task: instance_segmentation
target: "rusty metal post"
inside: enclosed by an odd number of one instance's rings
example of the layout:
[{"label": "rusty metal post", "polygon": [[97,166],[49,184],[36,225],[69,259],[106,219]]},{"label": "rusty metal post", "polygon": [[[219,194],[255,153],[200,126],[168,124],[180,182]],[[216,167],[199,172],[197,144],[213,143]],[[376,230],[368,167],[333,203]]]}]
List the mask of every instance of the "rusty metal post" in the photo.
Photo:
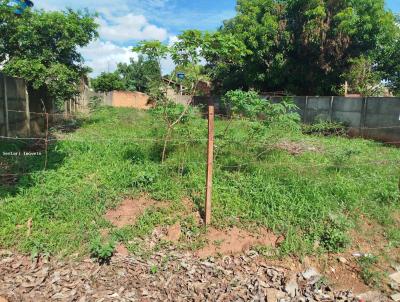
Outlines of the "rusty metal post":
[{"label": "rusty metal post", "polygon": [[206,191],[205,214],[205,225],[208,226],[211,222],[211,218],[212,214],[211,210],[212,204],[212,182],[213,172],[214,138],[214,123],[215,113],[214,102],[213,98],[210,98],[208,104],[208,139],[207,162],[207,166],[206,187]]}]

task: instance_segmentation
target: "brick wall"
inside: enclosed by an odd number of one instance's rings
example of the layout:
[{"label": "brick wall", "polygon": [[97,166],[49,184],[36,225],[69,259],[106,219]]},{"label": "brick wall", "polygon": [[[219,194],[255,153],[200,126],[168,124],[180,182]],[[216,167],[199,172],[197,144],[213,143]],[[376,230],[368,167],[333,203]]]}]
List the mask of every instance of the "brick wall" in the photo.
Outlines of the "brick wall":
[{"label": "brick wall", "polygon": [[115,107],[123,107],[141,109],[148,109],[152,107],[149,103],[149,96],[143,93],[137,92],[117,91],[113,91],[112,94],[112,106]]}]

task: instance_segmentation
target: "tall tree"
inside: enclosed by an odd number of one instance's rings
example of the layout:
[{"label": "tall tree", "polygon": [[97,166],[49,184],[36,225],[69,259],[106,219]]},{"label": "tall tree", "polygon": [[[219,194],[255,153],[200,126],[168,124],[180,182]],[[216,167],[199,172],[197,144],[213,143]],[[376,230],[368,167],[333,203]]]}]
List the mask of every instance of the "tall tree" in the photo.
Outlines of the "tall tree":
[{"label": "tall tree", "polygon": [[160,66],[157,61],[144,58],[143,54],[139,56],[138,60],[131,59],[130,64],[122,63],[118,64],[117,72],[120,76],[122,80],[125,89],[130,91],[149,92],[150,88],[154,82],[159,82],[161,78],[161,71]]},{"label": "tall tree", "polygon": [[[329,94],[334,92],[341,84],[342,75],[349,71],[352,61],[363,56],[371,60],[375,69],[381,68],[383,76],[386,70],[397,68],[392,60],[388,60],[388,56],[395,57],[398,43],[396,37],[400,29],[396,26],[394,15],[389,11],[385,10],[384,0],[238,0],[237,11],[237,16],[230,20],[226,21],[220,31],[224,34],[230,34],[243,41],[250,52],[243,63],[233,67],[229,73],[220,73],[217,82],[222,78],[225,88],[253,88],[261,90],[288,90],[293,93],[300,94]],[[389,78],[390,74],[386,72],[389,82],[395,81]]]},{"label": "tall tree", "polygon": [[120,77],[116,72],[110,73],[103,72],[96,78],[92,80],[92,86],[96,92],[110,92],[116,90],[126,90],[124,84],[123,80]]},{"label": "tall tree", "polygon": [[8,1],[1,0],[0,5],[0,60],[3,64],[3,71],[7,74],[25,79],[35,88],[45,88],[59,105],[64,101],[71,98],[78,93],[78,86],[81,78],[89,70],[83,65],[84,61],[77,48],[87,46],[90,41],[97,37],[97,25],[92,14],[85,11],[78,11],[68,10],[63,12],[57,11],[53,12],[25,10],[22,15],[16,16],[12,8],[8,6]]}]

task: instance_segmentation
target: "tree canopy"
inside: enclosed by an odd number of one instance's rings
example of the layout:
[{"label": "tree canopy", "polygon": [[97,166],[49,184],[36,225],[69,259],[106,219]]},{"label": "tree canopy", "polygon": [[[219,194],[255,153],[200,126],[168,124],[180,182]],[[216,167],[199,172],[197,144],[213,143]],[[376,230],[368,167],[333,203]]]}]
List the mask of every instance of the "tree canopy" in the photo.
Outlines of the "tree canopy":
[{"label": "tree canopy", "polygon": [[126,90],[131,91],[148,92],[152,83],[161,81],[161,71],[160,66],[156,60],[150,59],[146,59],[140,54],[137,61],[132,59],[129,64],[123,63],[118,64],[116,72],[122,79],[123,85]]},{"label": "tree canopy", "polygon": [[116,90],[125,90],[125,88],[124,84],[122,80],[116,72],[111,73],[105,72],[103,72],[96,78],[92,80],[92,86],[96,92],[108,92]]},{"label": "tree canopy", "polygon": [[0,1],[0,60],[4,66],[3,71],[9,75],[26,79],[35,89],[45,88],[58,104],[72,97],[78,93],[78,85],[81,77],[88,72],[88,68],[84,66],[84,61],[78,49],[87,45],[97,37],[97,25],[92,14],[85,11],[75,11],[71,10],[47,12],[42,10],[35,10],[27,9],[21,16],[16,16],[11,8],[7,5],[9,1]]},{"label": "tree canopy", "polygon": [[352,64],[362,57],[366,58],[374,71],[379,71],[382,80],[386,80],[394,90],[399,90],[399,61],[393,58],[400,57],[399,44],[399,28],[394,15],[385,9],[384,0],[339,0],[335,1],[321,0],[238,0],[236,17],[226,21],[219,32],[223,35],[229,35],[245,43],[248,53],[241,64],[231,65],[228,72],[225,66],[219,66],[221,72],[217,73],[214,79],[217,86],[226,90],[234,88],[255,89],[266,91],[285,90],[298,94],[330,94],[336,92],[342,83],[343,77],[352,68]]}]

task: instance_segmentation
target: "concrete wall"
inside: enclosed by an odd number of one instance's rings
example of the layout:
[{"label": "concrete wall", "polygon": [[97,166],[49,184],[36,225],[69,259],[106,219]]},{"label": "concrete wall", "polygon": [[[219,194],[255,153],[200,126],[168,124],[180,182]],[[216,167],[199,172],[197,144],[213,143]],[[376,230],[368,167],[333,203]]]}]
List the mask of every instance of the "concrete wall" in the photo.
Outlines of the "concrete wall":
[{"label": "concrete wall", "polygon": [[[400,145],[400,98],[388,97],[352,97],[330,96],[295,96],[291,97],[299,109],[298,111],[304,123],[312,124],[321,121],[341,122],[350,128],[350,134],[382,141],[396,143]],[[205,97],[196,97],[194,101],[194,105],[206,105],[209,98]],[[268,96],[264,95],[263,98],[269,99],[273,102],[280,102],[283,97],[275,96]],[[216,106],[216,110],[219,111],[220,103],[219,98],[213,97]]]},{"label": "concrete wall", "polygon": [[[338,96],[320,97],[299,97],[297,96],[292,98],[300,109],[299,111],[303,122],[311,124],[320,121],[330,121],[342,123],[350,127],[351,134],[358,136],[380,140],[388,142],[398,142],[400,145],[400,98],[387,97],[342,97]],[[281,97],[271,97],[275,101],[279,101]]]},{"label": "concrete wall", "polygon": [[24,80],[6,76],[0,73],[0,136],[17,137],[36,137],[43,136],[45,132],[45,125],[46,125],[44,112],[49,113],[49,123],[51,123],[56,119],[53,115],[55,106],[52,100],[45,89],[34,89],[28,85]]},{"label": "concrete wall", "polygon": [[0,73],[0,134],[4,136],[28,136],[30,133],[30,124],[29,103],[27,91],[24,80],[8,77]]}]

